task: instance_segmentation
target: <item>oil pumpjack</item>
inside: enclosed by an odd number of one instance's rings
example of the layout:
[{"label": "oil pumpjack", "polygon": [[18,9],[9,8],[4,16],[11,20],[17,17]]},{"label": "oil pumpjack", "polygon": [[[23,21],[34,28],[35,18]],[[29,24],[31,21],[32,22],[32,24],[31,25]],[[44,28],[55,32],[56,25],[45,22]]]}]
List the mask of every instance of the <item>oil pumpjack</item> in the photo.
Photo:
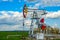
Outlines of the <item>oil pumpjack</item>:
[{"label": "oil pumpjack", "polygon": [[[34,26],[33,26],[34,25],[33,22],[34,20],[36,20],[36,24],[38,28],[41,28],[42,29],[42,33],[46,27],[47,27],[44,25],[44,18],[42,18],[42,19],[40,17],[38,17],[38,13],[36,12],[36,10],[42,11],[40,9],[30,9],[26,7],[26,4],[24,5],[24,8],[23,8],[23,17],[26,18],[27,12],[29,12],[28,10],[34,10],[32,15],[33,15],[31,19],[31,25],[30,25],[29,35],[30,37],[35,37],[35,34],[34,34]],[[39,15],[45,15],[46,14],[44,10],[42,10],[43,12],[42,14]],[[23,20],[23,26],[24,26],[24,20]],[[41,32],[41,29],[40,32]],[[31,11],[30,11],[31,12]],[[41,19],[41,20],[40,19]]]}]

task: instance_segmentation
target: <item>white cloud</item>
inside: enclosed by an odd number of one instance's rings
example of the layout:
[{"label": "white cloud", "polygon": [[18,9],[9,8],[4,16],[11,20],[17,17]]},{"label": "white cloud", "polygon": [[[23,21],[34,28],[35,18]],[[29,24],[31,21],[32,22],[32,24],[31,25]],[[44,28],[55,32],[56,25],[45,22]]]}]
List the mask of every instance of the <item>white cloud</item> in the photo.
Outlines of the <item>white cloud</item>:
[{"label": "white cloud", "polygon": [[[19,28],[17,27],[22,27],[22,23],[21,23],[23,19],[23,17],[22,13],[15,11],[17,12],[11,11],[0,11],[0,14],[3,14],[1,15],[0,16],[0,27],[1,29],[0,30],[17,30]],[[11,24],[12,27],[10,27]]]},{"label": "white cloud", "polygon": [[60,6],[60,0],[44,0],[42,1],[44,5],[45,6]]},{"label": "white cloud", "polygon": [[[18,18],[19,20],[22,18],[23,15],[22,15],[22,13],[19,12],[14,12],[14,11],[0,11],[1,14],[3,15],[0,17],[0,20],[3,16],[4,18],[10,18],[10,19],[13,18],[14,19],[14,18]],[[21,17],[21,18],[20,18]],[[20,19],[19,18],[20,18]]]},{"label": "white cloud", "polygon": [[7,25],[0,25],[0,31],[9,31],[20,30],[24,30],[22,29],[24,28],[19,25],[9,25],[11,26]]},{"label": "white cloud", "polygon": [[60,11],[56,11],[58,12],[48,12],[48,14],[46,14],[46,18],[60,18]]},{"label": "white cloud", "polygon": [[[32,4],[32,2],[36,4],[34,6],[33,4],[33,9],[34,8],[39,8],[39,6],[43,7],[50,6],[60,6],[60,0],[33,0],[35,1],[30,1]],[[27,1],[29,0],[25,0]],[[31,7],[32,8],[32,6],[29,7]]]},{"label": "white cloud", "polygon": [[[22,12],[14,11],[0,11],[0,14],[3,14],[1,15],[0,16],[0,31],[4,31],[5,29],[5,31],[16,30],[23,30],[23,13]],[[25,31],[27,29],[28,30],[29,29],[28,25],[29,26],[31,22],[30,21],[32,20],[24,20],[26,21],[25,24],[26,27],[24,27]]]},{"label": "white cloud", "polygon": [[41,2],[42,4],[40,5],[45,6],[60,6],[60,0],[42,0]]},{"label": "white cloud", "polygon": [[23,17],[22,13],[18,12],[8,11],[9,12],[5,11],[1,11],[0,13],[2,14],[0,17],[0,23],[4,24],[4,23],[8,24],[7,23],[17,24],[21,23],[19,21],[23,19]]}]

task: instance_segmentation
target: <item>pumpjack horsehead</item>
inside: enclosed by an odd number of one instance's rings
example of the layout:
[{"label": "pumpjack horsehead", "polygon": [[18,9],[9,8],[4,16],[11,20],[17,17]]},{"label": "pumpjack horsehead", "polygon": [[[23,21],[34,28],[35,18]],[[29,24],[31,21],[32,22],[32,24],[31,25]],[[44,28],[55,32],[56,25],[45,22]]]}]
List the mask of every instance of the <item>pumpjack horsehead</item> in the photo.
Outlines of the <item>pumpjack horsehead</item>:
[{"label": "pumpjack horsehead", "polygon": [[28,10],[28,9],[26,5],[26,3],[23,8],[23,17],[26,18]]}]

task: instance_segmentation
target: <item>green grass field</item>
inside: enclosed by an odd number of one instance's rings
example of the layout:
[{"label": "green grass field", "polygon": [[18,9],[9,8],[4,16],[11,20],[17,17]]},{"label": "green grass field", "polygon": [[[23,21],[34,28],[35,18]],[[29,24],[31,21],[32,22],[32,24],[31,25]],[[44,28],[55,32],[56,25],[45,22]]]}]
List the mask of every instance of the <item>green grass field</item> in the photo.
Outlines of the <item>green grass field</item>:
[{"label": "green grass field", "polygon": [[[28,37],[28,32],[26,31],[0,31],[0,40],[27,40],[25,39],[21,39],[24,37]],[[20,35],[18,36],[7,36],[9,35]],[[60,39],[53,39],[56,40],[60,40]],[[8,38],[7,39],[7,37],[8,37]]]},{"label": "green grass field", "polygon": [[[18,31],[0,31],[0,40],[23,40],[20,38],[24,37],[28,37],[28,32]],[[21,35],[19,36],[10,36],[7,38],[8,35]]]}]

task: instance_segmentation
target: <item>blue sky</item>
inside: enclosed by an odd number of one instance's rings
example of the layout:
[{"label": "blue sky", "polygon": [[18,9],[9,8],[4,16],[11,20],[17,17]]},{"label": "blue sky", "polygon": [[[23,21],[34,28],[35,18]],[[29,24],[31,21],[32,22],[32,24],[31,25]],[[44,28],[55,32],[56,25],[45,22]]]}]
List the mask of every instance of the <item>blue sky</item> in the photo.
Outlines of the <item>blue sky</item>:
[{"label": "blue sky", "polygon": [[[46,15],[46,17],[45,17],[45,22],[47,25],[53,26],[56,25],[58,28],[60,28],[60,0],[0,0],[0,29],[3,30],[5,29],[5,30],[20,30],[21,29],[20,26],[23,25],[19,22],[22,21],[23,18],[22,18],[22,10],[23,10],[23,6],[24,6],[24,4],[26,4],[28,8],[37,8],[37,9],[43,9],[47,11],[48,14]],[[27,27],[25,28],[26,29]],[[3,26],[3,25],[5,25]],[[12,26],[10,27],[10,26]],[[9,28],[11,28],[9,29]],[[29,21],[28,21],[29,22]],[[21,25],[20,25],[21,24]],[[6,27],[5,26],[6,26]],[[18,26],[18,27],[17,27]],[[19,28],[20,28],[20,29]]]}]

